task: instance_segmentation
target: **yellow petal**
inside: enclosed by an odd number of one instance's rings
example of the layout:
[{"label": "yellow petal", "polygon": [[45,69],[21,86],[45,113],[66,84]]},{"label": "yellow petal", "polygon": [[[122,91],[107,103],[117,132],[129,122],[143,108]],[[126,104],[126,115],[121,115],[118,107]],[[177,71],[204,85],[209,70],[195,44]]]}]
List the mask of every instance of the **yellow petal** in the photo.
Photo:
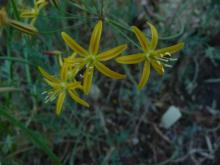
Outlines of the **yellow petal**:
[{"label": "yellow petal", "polygon": [[148,51],[149,48],[148,47],[149,43],[148,45],[148,41],[146,37],[143,32],[140,31],[136,26],[132,26],[132,30],[135,34],[137,38],[138,39],[141,46],[144,51]]},{"label": "yellow petal", "polygon": [[98,60],[102,61],[106,61],[116,57],[122,53],[126,48],[127,50],[127,45],[125,44],[123,45],[121,45],[116,47],[104,52],[99,54],[97,57]]},{"label": "yellow petal", "polygon": [[144,68],[142,74],[141,79],[138,85],[138,88],[139,90],[143,89],[143,88],[146,84],[149,78],[150,72],[150,65],[148,61],[145,61],[144,66]]},{"label": "yellow petal", "polygon": [[78,96],[76,92],[74,91],[68,90],[70,91],[68,91],[72,99],[76,102],[86,107],[89,107],[89,104]]},{"label": "yellow petal", "polygon": [[63,64],[63,62],[62,53],[61,55],[61,53],[57,55],[58,59],[58,61],[61,68]]},{"label": "yellow petal", "polygon": [[156,55],[156,56],[160,56],[163,57],[166,53],[170,53],[171,54],[177,52],[183,48],[184,47],[184,43],[183,42],[179,42],[181,43],[178,43],[172,46],[160,49],[155,51]]},{"label": "yellow petal", "polygon": [[88,52],[83,48],[73,39],[66,33],[65,32],[61,32],[61,35],[66,44],[74,51],[80,55],[85,57],[86,56],[88,55]]},{"label": "yellow petal", "polygon": [[152,35],[150,45],[150,49],[154,49],[153,50],[157,47],[158,39],[158,32],[154,25],[152,25],[152,24],[148,22],[149,27],[150,25],[151,31],[151,37]]},{"label": "yellow petal", "polygon": [[164,73],[164,68],[162,64],[161,65],[160,61],[152,60],[150,62],[153,67],[158,74],[162,76]]},{"label": "yellow petal", "polygon": [[77,75],[80,70],[83,70],[81,69],[85,66],[86,62],[83,62],[79,64],[75,64],[74,69],[72,69],[72,76],[75,77]]},{"label": "yellow petal", "polygon": [[36,16],[36,13],[33,11],[23,11],[20,15],[20,17],[25,18],[32,18]]},{"label": "yellow petal", "polygon": [[[69,68],[68,69],[68,76],[74,78],[81,69],[85,66],[86,62],[83,58],[68,58],[64,59],[65,66],[66,64]],[[71,71],[71,75],[69,75],[70,73]]]},{"label": "yellow petal", "polygon": [[36,9],[40,10],[48,4],[45,0],[38,0],[39,1],[35,2],[35,5]]},{"label": "yellow petal", "polygon": [[38,69],[45,79],[46,79],[52,82],[58,83],[61,81],[59,80],[53,76],[47,73],[43,68],[39,67],[38,68]]},{"label": "yellow petal", "polygon": [[37,17],[34,17],[31,21],[30,25],[31,24],[33,27],[37,19]]},{"label": "yellow petal", "polygon": [[84,88],[84,92],[87,96],[89,94],[92,84],[93,73],[94,71],[94,67],[91,67],[87,68],[84,74],[83,85]]},{"label": "yellow petal", "polygon": [[70,63],[70,61],[65,60],[65,61],[61,67],[60,72],[60,74],[61,80],[65,80],[64,81],[71,79],[70,77],[74,78],[75,76],[84,65],[85,64],[81,61],[83,63],[74,63],[76,62],[74,59],[72,63]]},{"label": "yellow petal", "polygon": [[123,79],[127,76],[113,71],[107,67],[103,64],[99,62],[95,62],[97,63],[95,65],[99,72],[100,72],[106,76],[114,79]]},{"label": "yellow petal", "polygon": [[66,96],[65,92],[63,92],[59,94],[56,104],[56,114],[59,115],[60,115],[64,101],[65,97],[65,94]]},{"label": "yellow petal", "polygon": [[44,79],[47,84],[55,89],[61,89],[61,87],[60,83],[53,82],[48,80],[49,79]]},{"label": "yellow petal", "polygon": [[134,64],[139,63],[143,61],[145,59],[144,54],[140,53],[138,54],[136,54],[125,56],[120,57],[115,60],[119,63],[126,64]]},{"label": "yellow petal", "polygon": [[67,63],[74,65],[76,64],[80,64],[84,62],[84,58],[76,57],[78,58],[74,57],[72,58],[68,57],[66,58],[64,58],[64,62]]},{"label": "yellow petal", "polygon": [[81,82],[76,82],[78,81],[70,83],[67,85],[67,89],[69,90],[73,90],[77,88],[83,89],[82,88],[82,87],[80,83]]},{"label": "yellow petal", "polygon": [[20,31],[28,34],[33,35],[37,34],[38,32],[36,28],[30,25],[26,24],[13,20],[9,20],[8,23],[9,25]]},{"label": "yellow petal", "polygon": [[64,63],[61,68],[60,71],[60,76],[61,80],[67,80],[67,78],[68,74],[67,76],[68,68],[69,66],[65,63]]},{"label": "yellow petal", "polygon": [[91,36],[89,48],[89,52],[94,55],[96,55],[98,51],[100,42],[100,40],[102,32],[102,21],[98,21],[98,22],[95,27],[93,31]]}]

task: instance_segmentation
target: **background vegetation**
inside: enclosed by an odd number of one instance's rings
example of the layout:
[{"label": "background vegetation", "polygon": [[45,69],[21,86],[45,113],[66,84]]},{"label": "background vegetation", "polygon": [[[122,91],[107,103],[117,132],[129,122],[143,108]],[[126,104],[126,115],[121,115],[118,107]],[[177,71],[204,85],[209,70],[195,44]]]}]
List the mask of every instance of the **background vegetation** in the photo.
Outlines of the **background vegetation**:
[{"label": "background vegetation", "polygon": [[[175,164],[220,164],[219,156],[220,152],[220,98],[219,94],[220,70],[220,42],[219,38],[220,32],[220,0],[98,0],[62,0],[58,6],[50,4],[41,12],[35,24],[41,34],[35,37],[30,37],[10,28],[1,29],[0,43],[0,164],[6,165],[39,164],[95,164],[99,165],[112,164],[116,165]],[[86,109],[71,102],[66,101],[64,109],[60,117],[56,116],[54,112],[54,104],[45,104],[42,92],[47,88],[35,66],[43,66],[49,73],[56,73],[58,66],[56,59],[52,56],[45,55],[44,51],[55,50],[69,52],[60,35],[61,31],[67,32],[86,48],[88,44],[91,31],[98,19],[104,20],[104,34],[101,41],[102,49],[113,47],[121,43],[129,43],[129,53],[135,52],[135,46],[131,43],[137,43],[135,37],[129,30],[129,25],[136,25],[150,36],[146,21],[152,22],[158,29],[160,37],[159,47],[168,46],[180,40],[185,42],[185,49],[175,56],[179,58],[172,69],[167,69],[164,77],[160,77],[153,71],[147,85],[143,91],[137,92],[136,84],[139,77],[139,66],[121,66],[114,62],[108,64],[117,70],[128,74],[128,79],[120,81],[111,80],[96,72],[95,83],[91,94],[86,98],[91,105],[91,109]],[[178,107],[182,114],[181,119],[170,128],[166,129],[160,127],[160,118],[171,105]],[[22,5],[32,6],[31,1],[27,0],[20,1],[10,0],[6,7],[9,15],[15,19],[20,19],[18,13]]]}]

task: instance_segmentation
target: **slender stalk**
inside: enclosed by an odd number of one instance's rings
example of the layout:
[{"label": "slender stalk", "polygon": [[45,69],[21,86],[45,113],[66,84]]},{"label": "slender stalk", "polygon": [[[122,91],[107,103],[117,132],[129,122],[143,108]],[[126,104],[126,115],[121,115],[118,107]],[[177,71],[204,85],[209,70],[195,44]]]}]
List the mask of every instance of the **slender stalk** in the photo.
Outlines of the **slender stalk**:
[{"label": "slender stalk", "polygon": [[[30,69],[29,65],[26,64],[25,67],[26,76],[28,84],[29,85],[33,84],[32,83],[32,81]],[[23,54],[24,52],[24,57],[26,61],[30,61],[28,59],[28,51],[26,49],[28,48],[26,47],[25,46],[24,50]],[[24,38],[23,40],[23,44],[25,45],[29,45],[27,43],[27,38]]]},{"label": "slender stalk", "polygon": [[19,11],[18,13],[16,2],[13,0],[11,0],[12,7],[15,14],[15,16],[17,20],[20,20]]},{"label": "slender stalk", "polygon": [[[8,36],[6,40],[7,44],[7,57],[10,58],[11,56],[11,34],[10,30],[7,30],[7,36]],[[6,63],[6,67],[8,72],[9,78],[9,83],[13,82],[12,81],[12,62],[11,61],[7,61]]]}]

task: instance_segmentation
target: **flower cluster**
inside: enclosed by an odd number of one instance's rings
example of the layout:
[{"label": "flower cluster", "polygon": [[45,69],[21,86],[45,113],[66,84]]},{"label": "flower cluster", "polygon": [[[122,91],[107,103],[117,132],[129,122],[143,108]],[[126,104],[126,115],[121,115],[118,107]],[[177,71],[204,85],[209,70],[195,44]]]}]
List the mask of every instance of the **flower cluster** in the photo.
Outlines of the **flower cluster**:
[{"label": "flower cluster", "polygon": [[[161,75],[165,74],[164,73],[164,68],[170,66],[169,62],[177,59],[171,58],[171,54],[176,52],[183,48],[184,44],[181,42],[169,47],[160,49],[156,49],[158,41],[158,33],[156,29],[152,24],[148,23],[150,27],[152,35],[150,44],[144,33],[134,26],[131,29],[135,34],[142,48],[142,52],[140,53],[118,57],[120,55],[127,49],[127,44],[123,44],[105,51],[101,52],[99,51],[100,43],[102,32],[103,25],[102,21],[98,21],[92,33],[89,45],[88,50],[85,49],[81,46],[72,38],[66,33],[62,31],[61,35],[64,41],[73,52],[72,52],[71,56],[66,57],[62,57],[60,52],[57,51],[53,53],[58,54],[60,65],[60,71],[59,76],[53,76],[49,74],[40,67],[39,66],[39,70],[43,76],[47,84],[53,88],[45,93],[47,94],[46,101],[52,101],[56,99],[56,113],[58,116],[61,112],[65,97],[68,95],[76,102],[89,108],[89,104],[85,101],[81,99],[76,91],[77,89],[82,91],[86,96],[90,92],[93,80],[94,71],[96,70],[106,76],[110,78],[117,79],[122,79],[126,78],[126,75],[116,72],[107,67],[104,63],[109,60],[116,58],[115,60],[119,63],[124,64],[136,64],[144,61],[144,67],[143,71],[138,87],[139,90],[143,89],[147,82],[150,74],[150,65]],[[77,80],[79,72],[83,72],[83,80]]]},{"label": "flower cluster", "polygon": [[[84,92],[84,94],[88,94],[91,89],[94,70],[96,69],[103,74],[108,77],[115,79],[122,79],[126,77],[125,75],[116,72],[107,67],[103,62],[107,61],[116,57],[122,53],[127,47],[127,44],[121,45],[103,52],[99,52],[99,48],[102,31],[102,21],[99,21],[96,25],[92,33],[88,50],[86,50],[82,47],[73,39],[69,35],[64,32],[61,33],[62,37],[65,42],[73,51],[72,55],[68,57],[64,58],[60,58],[61,54],[57,52],[54,53],[58,55],[61,69],[60,70],[60,74],[59,79],[47,73],[41,68],[39,66],[39,69],[45,80],[53,89],[46,92],[47,94],[46,101],[52,101],[57,97],[56,112],[59,115],[61,111],[62,105],[64,101],[66,94],[69,94],[72,99],[78,103],[87,107],[89,107],[88,103],[87,103],[79,97],[75,90],[78,89]],[[83,84],[76,80],[77,73],[82,70],[84,70],[83,79]],[[76,85],[70,85],[72,84],[78,84]]]}]

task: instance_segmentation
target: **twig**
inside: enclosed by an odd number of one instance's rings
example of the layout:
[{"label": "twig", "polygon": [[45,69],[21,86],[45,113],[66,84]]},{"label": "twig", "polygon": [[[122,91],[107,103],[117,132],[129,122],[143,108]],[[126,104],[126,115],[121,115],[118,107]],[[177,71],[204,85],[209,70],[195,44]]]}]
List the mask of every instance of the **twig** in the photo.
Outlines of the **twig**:
[{"label": "twig", "polygon": [[134,132],[134,137],[137,137],[138,135],[139,128],[142,122],[146,116],[147,113],[150,106],[150,103],[149,100],[145,106],[145,109],[143,113],[142,112],[141,116],[138,121],[135,127]]},{"label": "twig", "polygon": [[164,135],[160,129],[159,129],[155,123],[152,123],[152,124],[154,128],[154,129],[158,135],[164,139],[167,143],[172,144],[171,140],[165,135]]}]

